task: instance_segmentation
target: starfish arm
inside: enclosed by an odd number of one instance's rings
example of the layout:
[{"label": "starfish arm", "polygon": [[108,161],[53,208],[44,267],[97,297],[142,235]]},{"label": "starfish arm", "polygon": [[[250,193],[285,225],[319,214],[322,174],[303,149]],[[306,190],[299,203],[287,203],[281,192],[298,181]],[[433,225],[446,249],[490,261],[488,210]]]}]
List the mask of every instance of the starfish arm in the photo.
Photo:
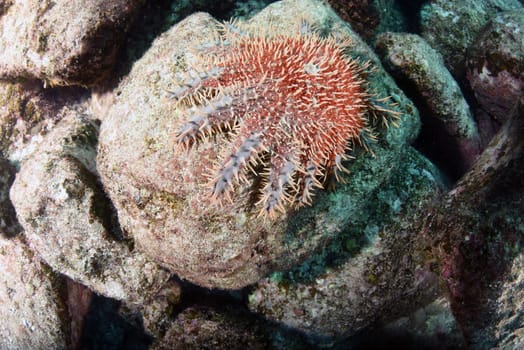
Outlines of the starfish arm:
[{"label": "starfish arm", "polygon": [[293,156],[295,150],[290,147],[287,153],[283,154],[274,154],[271,158],[267,172],[263,174],[265,179],[264,184],[261,190],[261,197],[257,204],[261,207],[260,216],[267,216],[271,218],[275,216],[277,212],[285,212],[285,205],[294,202],[295,199],[293,193],[297,193],[297,188],[294,176],[299,169],[299,165]]},{"label": "starfish arm", "polygon": [[247,181],[245,178],[245,173],[251,169],[250,163],[256,159],[256,155],[263,149],[262,142],[261,133],[257,133],[253,132],[241,143],[239,147],[235,149],[223,164],[217,176],[213,180],[213,187],[212,200],[220,200],[225,195],[227,196],[233,185],[241,180]]},{"label": "starfish arm", "polygon": [[232,104],[233,100],[229,95],[223,95],[213,100],[208,101],[208,103],[202,106],[191,108],[188,120],[181,128],[176,136],[177,143],[185,145],[186,147],[192,142],[199,138],[204,138],[213,133],[213,127],[220,126],[221,122],[226,122],[229,118],[229,114],[223,112],[226,112],[228,107]]},{"label": "starfish arm", "polygon": [[314,188],[323,188],[322,183],[317,179],[320,177],[321,171],[319,167],[312,162],[308,160],[308,164],[305,168],[304,174],[300,180],[300,189],[299,194],[296,199],[296,206],[308,205],[312,205],[312,199]]}]

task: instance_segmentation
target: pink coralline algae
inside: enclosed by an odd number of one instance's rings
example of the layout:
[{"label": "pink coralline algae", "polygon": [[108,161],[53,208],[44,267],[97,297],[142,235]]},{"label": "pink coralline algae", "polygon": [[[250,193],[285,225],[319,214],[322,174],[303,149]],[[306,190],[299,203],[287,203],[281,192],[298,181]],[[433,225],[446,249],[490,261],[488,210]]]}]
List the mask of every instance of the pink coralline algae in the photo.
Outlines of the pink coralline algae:
[{"label": "pink coralline algae", "polygon": [[185,123],[174,136],[177,149],[188,149],[218,133],[229,133],[229,156],[219,160],[210,175],[210,196],[216,200],[231,199],[231,192],[235,185],[252,182],[254,189],[254,201],[263,217],[272,218],[287,208],[311,204],[314,189],[324,187],[329,177],[340,179],[341,172],[348,172],[342,163],[349,158],[349,151],[357,145],[364,145],[374,138],[372,130],[378,119],[386,121],[386,115],[398,117],[396,112],[391,111],[386,98],[376,98],[369,93],[362,77],[370,64],[361,64],[345,55],[344,48],[350,45],[349,40],[320,36],[302,23],[296,33],[279,33],[276,28],[263,32],[235,23],[225,23],[216,35],[200,45],[193,51],[186,70],[178,75],[173,95],[184,110]]}]

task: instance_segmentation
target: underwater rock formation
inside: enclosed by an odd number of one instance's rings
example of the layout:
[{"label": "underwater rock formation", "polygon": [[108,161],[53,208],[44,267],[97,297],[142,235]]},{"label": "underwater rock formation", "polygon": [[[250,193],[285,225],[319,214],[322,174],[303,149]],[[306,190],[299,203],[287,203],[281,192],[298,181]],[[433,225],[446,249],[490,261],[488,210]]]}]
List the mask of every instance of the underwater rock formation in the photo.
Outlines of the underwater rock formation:
[{"label": "underwater rock formation", "polygon": [[36,151],[22,163],[21,167],[11,188],[11,198],[28,244],[51,267],[74,280],[80,281],[100,294],[117,299],[132,302],[142,302],[159,289],[168,277],[166,273],[140,253],[131,252],[124,241],[119,241],[118,233],[112,232],[111,223],[111,209],[96,179],[95,161],[95,150],[98,128],[94,122],[78,115],[71,111],[45,138]]},{"label": "underwater rock formation", "polygon": [[63,116],[66,109],[74,109],[84,104],[88,97],[87,92],[77,88],[68,88],[46,89],[42,87],[42,83],[37,81],[26,81],[18,82],[0,81],[0,154],[15,165],[31,154],[43,138]]},{"label": "underwater rock formation", "polygon": [[410,96],[418,105],[421,110],[423,125],[419,139],[424,143],[419,147],[435,162],[446,170],[450,171],[450,175],[456,178],[463,174],[473,163],[481,150],[480,140],[476,124],[469,106],[464,97],[458,84],[446,68],[440,54],[428,45],[424,39],[414,34],[396,33],[384,33],[377,38],[376,47],[383,61],[386,68],[399,82],[405,91],[409,91]]},{"label": "underwater rock formation", "polygon": [[512,11],[503,12],[492,19],[482,30],[472,45],[468,53],[467,68],[467,76],[471,86],[482,109],[489,113],[500,125],[509,117],[519,98],[524,92],[524,36],[520,34],[524,31],[524,8]]},{"label": "underwater rock formation", "polygon": [[0,78],[12,78],[41,79],[48,85],[90,85],[107,78],[116,61],[116,56],[130,22],[143,2],[142,0],[124,1],[83,0],[73,1],[64,0],[54,1],[2,1],[0,16],[1,35],[0,40]]},{"label": "underwater rock formation", "polygon": [[0,316],[3,320],[0,325],[0,348],[17,350],[34,349],[65,349],[69,341],[68,326],[68,321],[65,311],[66,306],[62,295],[65,282],[63,278],[49,269],[19,238],[7,239],[3,235],[0,239]]},{"label": "underwater rock formation", "polygon": [[[304,263],[289,271],[276,274],[259,282],[250,295],[249,302],[252,310],[294,328],[298,328],[313,337],[342,338],[356,334],[365,327],[376,322],[388,322],[411,308],[412,304],[421,305],[429,302],[438,295],[437,278],[424,264],[421,249],[417,245],[417,239],[425,214],[425,208],[422,204],[435,198],[441,189],[431,164],[414,150],[410,149],[404,152],[399,170],[390,176],[390,183],[384,183],[371,195],[377,202],[388,197],[393,201],[381,210],[367,208],[360,212],[361,217],[343,230],[333,246],[326,247],[322,253],[312,257]],[[340,256],[338,265],[326,266],[325,258],[336,254]],[[346,208],[350,209],[351,201],[347,201]],[[345,255],[340,253],[346,249]]]},{"label": "underwater rock formation", "polygon": [[[333,9],[341,19],[351,24],[351,27],[366,41],[374,41],[375,37],[379,34],[386,31],[391,31],[395,32],[406,31],[407,27],[407,20],[404,16],[399,7],[399,2],[394,0],[364,0],[352,1],[328,0],[327,2]],[[413,6],[413,1],[408,5]]]},{"label": "underwater rock formation", "polygon": [[[490,94],[490,82],[500,67],[490,65],[490,58],[500,57],[515,79],[522,77],[519,44],[520,18],[499,11],[521,7],[516,0],[471,2],[415,1],[408,29],[416,33],[382,34],[377,47],[388,70],[405,69],[390,77],[371,48],[349,27],[369,21],[342,22],[323,0],[285,0],[271,4],[251,19],[252,10],[272,1],[139,1],[106,3],[84,1],[26,2],[0,2],[1,45],[13,46],[0,54],[0,213],[1,307],[0,348],[227,348],[310,349],[327,348],[464,348],[461,329],[468,345],[474,348],[519,348],[523,345],[522,320],[522,103],[513,115],[507,93]],[[309,139],[291,123],[304,123],[336,110],[320,128],[330,130],[322,149],[289,152],[302,160],[282,165],[275,159],[296,140]],[[243,173],[230,155],[246,161],[253,151],[242,141],[257,141],[241,131],[243,123],[268,126],[265,149],[243,183],[232,178]],[[296,200],[311,181],[306,160],[317,156],[319,184],[304,207],[284,199],[269,216],[259,215],[275,197]],[[351,92],[341,98],[336,89],[322,95],[333,82],[320,73],[343,55],[351,72],[337,88]],[[463,143],[478,132],[483,148],[499,127],[501,131],[475,163]],[[448,159],[435,167],[419,150],[424,142],[433,142]],[[396,8],[407,11],[406,0],[373,0],[357,4],[367,9]],[[350,110],[358,126],[339,136],[333,122]],[[454,136],[446,138],[434,131],[418,134],[422,124],[436,114],[443,129]],[[379,14],[379,25],[361,29],[373,38],[401,14]],[[460,173],[471,168],[458,183],[444,182],[439,171],[447,166]],[[299,109],[290,92],[301,81],[294,94],[313,91]],[[253,40],[258,40],[257,52],[245,60],[241,49]],[[278,61],[278,52],[296,58],[296,71]],[[218,175],[232,183],[221,197],[214,180]],[[275,36],[293,41],[296,51],[282,51]],[[125,41],[123,36],[139,7],[144,11]],[[471,92],[462,74],[467,46]],[[265,181],[272,183],[270,200],[261,203]],[[243,11],[242,23],[221,21]],[[219,122],[224,111],[234,112],[228,125]],[[253,71],[259,54],[274,52]],[[346,167],[350,173],[333,172],[333,165]],[[353,140],[344,156],[340,144]],[[192,14],[192,8],[216,12]],[[462,156],[461,162],[451,162],[450,156]],[[326,147],[335,139],[337,151]]]},{"label": "underwater rock formation", "polygon": [[441,264],[441,274],[447,285],[452,309],[465,334],[468,345],[475,349],[489,349],[496,347],[507,349],[517,349],[523,346],[522,326],[524,321],[524,305],[522,300],[524,253],[523,249],[524,225],[522,214],[524,210],[524,127],[524,98],[521,97],[516,108],[473,167],[430,213],[426,226],[428,245],[432,247]]},{"label": "underwater rock formation", "polygon": [[397,164],[404,145],[415,137],[419,121],[415,110],[380,67],[377,59],[367,46],[340,22],[330,9],[315,2],[285,2],[272,5],[255,17],[250,25],[264,30],[270,23],[282,32],[293,32],[298,25],[292,13],[299,5],[302,14],[307,15],[311,25],[321,31],[342,31],[353,40],[353,45],[347,48],[348,53],[358,54],[362,61],[369,59],[376,68],[365,75],[371,89],[381,96],[394,95],[400,115],[399,127],[381,127],[377,132],[378,141],[369,145],[375,156],[360,152],[355,161],[347,164],[351,173],[332,193],[324,191],[318,193],[311,208],[305,208],[295,211],[290,210],[270,221],[257,217],[259,211],[250,207],[250,186],[245,184],[235,187],[231,196],[235,201],[220,206],[213,204],[211,191],[205,174],[230,152],[225,134],[202,141],[197,148],[184,153],[176,149],[177,141],[176,136],[187,124],[187,115],[170,93],[179,87],[177,76],[187,65],[186,46],[213,37],[218,25],[211,17],[200,14],[189,17],[157,40],[143,58],[135,64],[129,76],[118,88],[118,95],[101,128],[97,165],[105,187],[118,210],[120,222],[139,248],[158,262],[183,278],[205,287],[239,288],[255,282],[272,271],[285,269],[306,258],[336,235],[340,229],[362,215],[362,209],[372,205],[370,195],[390,177],[398,171]]},{"label": "underwater rock formation", "polygon": [[446,66],[457,79],[463,79],[465,71],[466,52],[484,25],[498,12],[522,8],[522,3],[518,0],[504,0],[506,1],[492,0],[479,1],[473,0],[454,1],[440,0],[432,0],[424,3],[420,12],[421,36],[434,48],[440,52],[444,59]]},{"label": "underwater rock formation", "polygon": [[[180,312],[171,324],[163,337],[154,343],[150,349],[159,350],[178,349],[182,350],[191,349],[214,349],[218,350],[239,349],[271,349],[308,350],[308,344],[295,334],[285,330],[281,330],[265,321],[251,317],[247,312],[233,308],[219,308],[202,305],[195,305]],[[287,338],[284,342],[281,338]],[[275,345],[281,342],[281,346]]]}]

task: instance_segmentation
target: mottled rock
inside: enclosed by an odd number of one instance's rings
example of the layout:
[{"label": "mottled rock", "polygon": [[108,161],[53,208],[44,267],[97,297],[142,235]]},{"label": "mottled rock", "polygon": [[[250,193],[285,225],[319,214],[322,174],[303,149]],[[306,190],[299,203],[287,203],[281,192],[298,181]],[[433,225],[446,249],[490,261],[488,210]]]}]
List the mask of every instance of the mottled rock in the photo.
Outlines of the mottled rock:
[{"label": "mottled rock", "polygon": [[431,46],[439,51],[443,55],[445,63],[455,77],[463,77],[465,64],[465,56],[467,48],[470,46],[480,30],[492,16],[498,12],[514,9],[521,8],[523,4],[518,0],[508,0],[504,1],[496,0],[479,1],[473,0],[454,1],[440,0],[433,0],[425,3],[422,8],[420,16],[421,18],[422,36],[428,41]]},{"label": "mottled rock", "polygon": [[[522,248],[518,254],[508,267],[507,272],[507,276],[502,283],[498,284],[496,287],[500,294],[490,305],[495,304],[496,316],[490,322],[490,326],[489,333],[483,334],[481,330],[478,330],[475,338],[475,344],[485,344],[486,349],[492,341],[489,337],[494,336],[497,347],[501,349],[519,349],[524,348],[524,291],[524,254]],[[521,228],[520,233],[524,232]]]},{"label": "mottled rock", "polygon": [[371,146],[377,157],[362,153],[350,168],[353,175],[333,193],[321,192],[316,196],[314,207],[288,213],[271,222],[257,217],[258,212],[249,208],[249,185],[239,186],[234,203],[226,203],[221,207],[210,203],[210,195],[206,173],[212,168],[218,154],[227,152],[219,134],[216,143],[211,140],[186,153],[174,151],[174,136],[185,121],[170,93],[175,87],[176,74],[185,66],[187,47],[204,38],[216,29],[217,22],[207,15],[197,14],[188,18],[158,38],[118,88],[116,100],[101,126],[98,160],[98,168],[105,187],[117,209],[124,231],[136,242],[136,246],[158,262],[183,278],[205,287],[239,288],[257,281],[271,271],[285,269],[302,260],[337,235],[368,202],[369,193],[384,183],[396,171],[401,149],[416,137],[419,125],[417,112],[382,69],[375,55],[331,10],[320,1],[284,1],[270,5],[253,19],[253,24],[262,28],[270,23],[280,30],[290,32],[296,28],[296,11],[306,16],[314,27],[323,32],[343,33],[353,39],[354,45],[347,50],[350,54],[369,60],[378,68],[366,75],[372,89],[380,96],[394,95],[401,115],[398,128],[382,129],[379,141]]},{"label": "mottled rock", "polygon": [[111,70],[116,60],[118,49],[121,45],[126,31],[133,16],[142,4],[142,0],[123,1],[79,0],[35,1],[3,1],[0,10],[0,26],[2,34],[0,41],[0,77],[5,79],[32,78],[40,79],[50,85],[91,85],[105,78]]},{"label": "mottled rock", "polygon": [[0,316],[2,320],[0,324],[0,349],[18,350],[35,349],[66,349],[68,342],[69,323],[63,296],[65,285],[63,279],[54,273],[18,239],[6,239],[0,236]]},{"label": "mottled rock", "polygon": [[275,327],[260,319],[254,318],[247,312],[232,308],[214,308],[207,306],[192,306],[179,313],[168,329],[164,337],[156,341],[151,348],[155,350],[180,349],[186,350],[211,349],[221,350],[266,349],[308,349],[308,345],[298,337]]},{"label": "mottled rock", "polygon": [[200,349],[204,348],[223,349],[268,349],[269,345],[268,340],[263,336],[265,332],[261,325],[233,315],[221,313],[211,309],[190,307],[179,314],[161,341],[159,341],[151,348],[156,350],[179,349]]},{"label": "mottled rock", "polygon": [[147,333],[157,337],[165,332],[169,325],[175,309],[178,308],[182,297],[182,290],[179,284],[169,280],[158,293],[146,303],[141,306],[140,314],[143,320],[143,325]]},{"label": "mottled rock", "polygon": [[480,140],[476,124],[473,118],[469,107],[457,83],[444,65],[441,55],[429,46],[425,40],[415,34],[393,33],[386,33],[379,36],[376,45],[386,67],[396,78],[406,91],[410,91],[412,97],[421,111],[423,126],[419,139],[421,148],[433,160],[447,170],[454,177],[458,177],[470,167],[480,152]]},{"label": "mottled rock", "polygon": [[[349,225],[342,229],[341,238],[319,255],[291,271],[272,275],[258,283],[249,297],[250,308],[268,318],[301,330],[313,337],[340,338],[351,336],[377,322],[388,322],[405,315],[433,300],[439,292],[436,286],[437,277],[425,266],[423,254],[417,242],[421,224],[424,220],[425,212],[422,203],[436,199],[441,189],[434,166],[412,149],[408,149],[399,160],[400,166],[387,182],[370,195],[374,198],[376,207],[371,207],[358,213]],[[386,208],[380,202],[385,198],[390,198]]]},{"label": "mottled rock", "polygon": [[522,267],[524,262],[523,238],[524,234],[524,220],[522,214],[524,210],[524,124],[524,98],[521,97],[517,107],[472,168],[436,208],[429,210],[425,231],[435,256],[439,258],[441,275],[446,284],[452,310],[464,334],[469,347],[475,349],[519,349],[524,342],[524,310],[523,297],[524,275]]},{"label": "mottled rock", "polygon": [[44,119],[44,112],[40,103],[42,100],[38,90],[21,84],[16,84],[1,82],[0,85],[0,152],[2,156],[7,158],[14,153],[25,153],[21,150],[33,132],[37,134],[36,130],[41,130],[40,124]]},{"label": "mottled rock", "polygon": [[391,0],[365,0],[363,1],[331,0],[326,1],[337,13],[341,18],[351,24],[353,29],[366,40],[373,40],[377,34],[387,31],[405,31],[407,27],[406,20],[400,10],[397,1]]},{"label": "mottled rock", "polygon": [[111,209],[96,178],[95,161],[98,126],[75,111],[71,111],[45,138],[32,155],[24,161],[12,187],[10,195],[28,244],[39,255],[55,270],[87,286],[100,294],[121,300],[136,302],[142,301],[156,291],[168,277],[166,273],[140,253],[132,251],[125,241],[120,239],[115,223],[111,219]]},{"label": "mottled rock", "polygon": [[63,116],[66,111],[72,109],[85,109],[86,93],[82,88],[52,88],[44,89],[41,83],[36,81],[29,81],[18,83],[12,83],[0,81],[0,154],[11,161],[15,165],[34,151],[43,138]]},{"label": "mottled rock", "polygon": [[484,27],[472,45],[468,53],[467,68],[467,74],[470,84],[481,107],[496,119],[499,123],[503,123],[508,117],[524,90],[524,9],[500,13]]}]

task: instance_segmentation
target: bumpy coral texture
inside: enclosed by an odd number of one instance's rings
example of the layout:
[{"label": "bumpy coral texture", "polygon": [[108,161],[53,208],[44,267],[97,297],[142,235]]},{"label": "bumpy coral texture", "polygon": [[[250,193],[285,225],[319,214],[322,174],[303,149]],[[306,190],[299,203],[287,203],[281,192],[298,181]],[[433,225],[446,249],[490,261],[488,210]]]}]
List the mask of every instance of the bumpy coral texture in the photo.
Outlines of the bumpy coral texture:
[{"label": "bumpy coral texture", "polygon": [[216,36],[201,44],[189,55],[187,71],[178,75],[174,95],[180,105],[185,107],[185,123],[174,137],[178,149],[186,149],[197,146],[199,142],[218,133],[229,133],[229,156],[217,161],[217,167],[211,171],[210,191],[212,198],[220,201],[231,197],[232,189],[240,182],[252,183],[254,190],[253,202],[259,209],[262,216],[271,218],[288,207],[311,204],[314,189],[323,187],[328,177],[340,178],[340,172],[348,171],[341,163],[348,159],[347,153],[356,145],[365,145],[366,141],[373,138],[369,125],[378,112],[385,111],[384,100],[374,99],[366,90],[366,85],[361,76],[368,64],[361,65],[344,55],[344,48],[350,43],[333,37],[323,38],[302,24],[296,33],[288,34],[281,33],[273,34],[257,32],[237,23],[226,23]]}]

